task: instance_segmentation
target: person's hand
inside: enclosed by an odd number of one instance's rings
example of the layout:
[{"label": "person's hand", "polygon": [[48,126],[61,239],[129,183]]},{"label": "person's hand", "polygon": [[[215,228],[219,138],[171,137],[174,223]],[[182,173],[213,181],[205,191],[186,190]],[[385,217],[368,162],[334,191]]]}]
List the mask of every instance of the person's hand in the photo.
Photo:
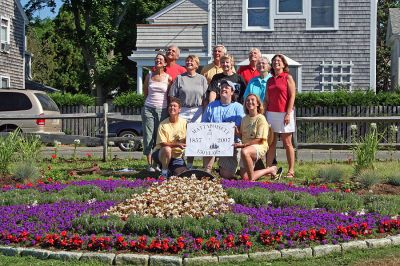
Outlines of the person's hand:
[{"label": "person's hand", "polygon": [[246,146],[244,144],[240,143],[236,143],[232,144],[234,147],[235,148],[243,148]]},{"label": "person's hand", "polygon": [[289,124],[290,120],[290,114],[288,113],[286,113],[284,117],[284,124],[285,126]]},{"label": "person's hand", "polygon": [[235,134],[235,135],[239,135],[240,133],[240,131],[238,127],[236,126],[234,126]]},{"label": "person's hand", "polygon": [[184,149],[186,146],[186,144],[184,143],[179,143],[177,144],[179,148]]}]

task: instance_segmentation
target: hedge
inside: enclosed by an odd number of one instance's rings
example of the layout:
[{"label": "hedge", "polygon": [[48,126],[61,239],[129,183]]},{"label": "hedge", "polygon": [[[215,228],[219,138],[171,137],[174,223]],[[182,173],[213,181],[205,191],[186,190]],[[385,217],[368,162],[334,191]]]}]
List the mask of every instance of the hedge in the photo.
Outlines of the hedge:
[{"label": "hedge", "polygon": [[79,94],[81,93],[76,94],[66,93],[55,92],[55,93],[48,94],[58,106],[73,106],[78,105],[91,106],[95,105],[95,98],[91,96],[84,94]]}]

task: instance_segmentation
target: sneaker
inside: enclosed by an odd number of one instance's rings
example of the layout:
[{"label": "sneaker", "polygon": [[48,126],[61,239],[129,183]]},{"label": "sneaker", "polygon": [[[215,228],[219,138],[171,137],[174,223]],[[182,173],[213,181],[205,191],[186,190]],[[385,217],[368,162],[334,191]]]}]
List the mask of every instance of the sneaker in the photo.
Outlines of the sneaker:
[{"label": "sneaker", "polygon": [[155,171],[160,172],[161,172],[161,168],[157,165],[155,169]]},{"label": "sneaker", "polygon": [[152,166],[148,166],[146,170],[149,172],[155,172],[156,171]]},{"label": "sneaker", "polygon": [[162,176],[166,178],[170,177],[169,176],[169,171],[167,170],[162,170],[160,176]]}]

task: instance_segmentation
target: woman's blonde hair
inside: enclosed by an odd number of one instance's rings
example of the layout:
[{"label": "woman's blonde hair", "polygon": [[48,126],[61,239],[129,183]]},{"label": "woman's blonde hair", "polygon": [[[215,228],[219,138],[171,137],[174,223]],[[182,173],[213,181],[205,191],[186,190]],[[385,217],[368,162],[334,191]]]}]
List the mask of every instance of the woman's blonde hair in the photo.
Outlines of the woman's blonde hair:
[{"label": "woman's blonde hair", "polygon": [[200,60],[198,56],[194,55],[188,55],[186,59],[186,60],[188,59],[192,59],[197,65],[198,68],[200,65]]},{"label": "woman's blonde hair", "polygon": [[221,63],[223,61],[230,60],[232,67],[233,69],[234,65],[234,57],[232,55],[226,54],[220,58]]},{"label": "woman's blonde hair", "polygon": [[249,96],[255,96],[256,98],[257,104],[258,104],[257,108],[257,112],[258,114],[262,114],[264,113],[264,109],[263,104],[260,99],[256,94],[250,93],[252,94],[249,94],[246,98],[244,102],[244,110],[245,114],[249,114],[249,112],[246,105],[246,102]]}]

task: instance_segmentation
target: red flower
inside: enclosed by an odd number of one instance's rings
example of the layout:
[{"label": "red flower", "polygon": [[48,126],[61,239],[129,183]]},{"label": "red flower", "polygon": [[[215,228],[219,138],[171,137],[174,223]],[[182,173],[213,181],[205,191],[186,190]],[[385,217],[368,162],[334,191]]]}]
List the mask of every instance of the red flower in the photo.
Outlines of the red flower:
[{"label": "red flower", "polygon": [[57,155],[56,154],[52,154],[51,157],[52,159],[56,159],[57,157]]},{"label": "red flower", "polygon": [[211,237],[206,243],[206,247],[209,252],[214,252],[220,249],[220,241],[215,238],[216,237]]}]

